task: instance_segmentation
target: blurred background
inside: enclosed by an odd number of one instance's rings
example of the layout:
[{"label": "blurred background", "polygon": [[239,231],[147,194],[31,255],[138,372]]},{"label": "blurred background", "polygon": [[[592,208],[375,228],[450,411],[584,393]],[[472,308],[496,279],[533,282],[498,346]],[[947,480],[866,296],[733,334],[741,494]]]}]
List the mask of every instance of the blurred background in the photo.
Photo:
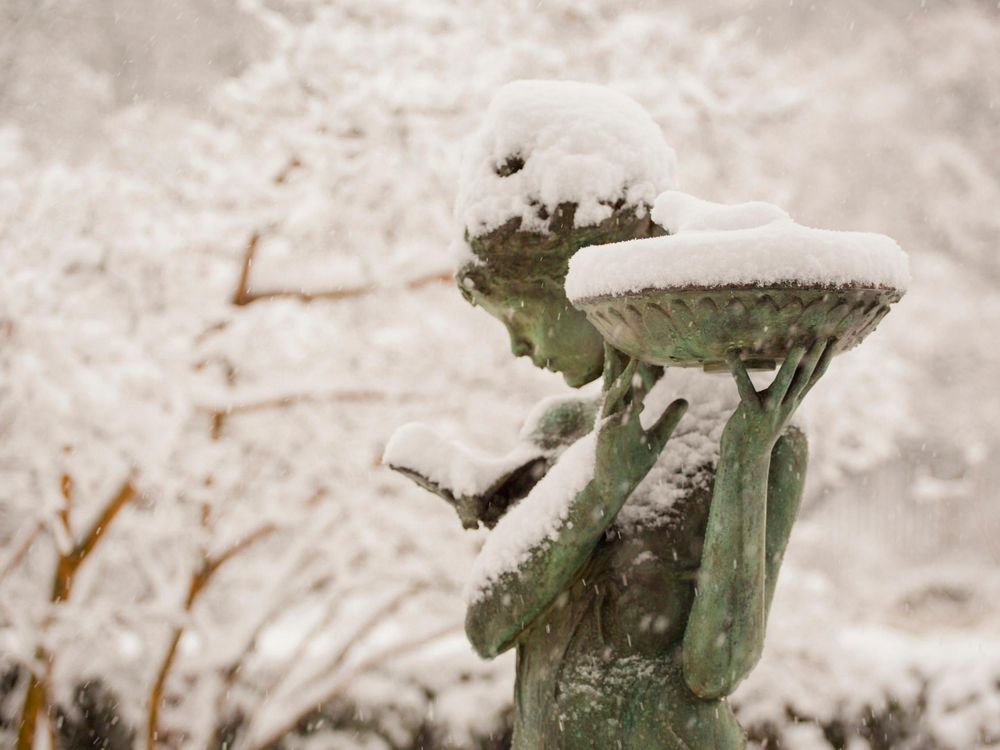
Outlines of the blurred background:
[{"label": "blurred background", "polygon": [[0,747],[483,750],[507,747],[513,661],[480,662],[463,639],[461,586],[483,536],[462,530],[450,507],[379,465],[382,448],[396,425],[416,419],[488,451],[508,448],[534,402],[567,389],[559,377],[511,357],[503,328],[463,302],[450,279],[451,212],[462,145],[498,85],[515,78],[569,78],[611,85],[645,105],[678,153],[681,189],[714,201],[775,201],[805,225],[889,233],[911,254],[913,288],[863,348],[840,357],[810,397],[812,457],[806,502],[783,569],[762,663],[733,699],[756,748],[876,750],[890,748],[969,750],[1000,746],[1000,352],[1000,8],[994,0],[715,0],[711,2],[366,0],[0,0]]}]

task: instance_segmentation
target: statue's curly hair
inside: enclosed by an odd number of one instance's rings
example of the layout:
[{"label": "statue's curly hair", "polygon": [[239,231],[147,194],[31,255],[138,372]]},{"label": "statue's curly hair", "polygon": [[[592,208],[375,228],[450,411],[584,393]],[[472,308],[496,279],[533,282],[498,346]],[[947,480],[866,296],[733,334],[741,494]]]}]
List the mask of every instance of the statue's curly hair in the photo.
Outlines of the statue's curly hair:
[{"label": "statue's curly hair", "polygon": [[576,251],[585,246],[615,242],[664,234],[664,230],[651,221],[648,207],[627,206],[621,200],[611,206],[612,215],[596,225],[575,228],[574,219],[577,205],[573,203],[560,203],[550,216],[541,215],[548,220],[548,232],[521,231],[521,218],[514,218],[494,230],[479,236],[465,238],[475,258],[456,271],[456,281],[466,296],[470,286],[486,293],[491,289],[516,290],[554,288],[561,290],[568,268],[569,260]]}]

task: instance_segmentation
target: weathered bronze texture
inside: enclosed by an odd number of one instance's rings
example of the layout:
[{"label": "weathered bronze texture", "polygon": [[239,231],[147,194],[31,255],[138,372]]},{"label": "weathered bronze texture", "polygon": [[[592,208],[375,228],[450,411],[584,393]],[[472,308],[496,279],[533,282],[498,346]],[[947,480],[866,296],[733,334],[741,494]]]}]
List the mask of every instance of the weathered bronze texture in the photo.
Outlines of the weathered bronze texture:
[{"label": "weathered bronze texture", "polygon": [[[567,518],[514,569],[505,572],[475,598],[467,610],[466,632],[475,649],[486,658],[517,648],[514,750],[736,750],[745,746],[744,735],[725,699],[759,660],[771,599],[806,477],[807,445],[804,435],[790,424],[791,416],[840,348],[858,343],[875,325],[898,294],[884,290],[746,289],[684,289],[584,301],[585,314],[570,304],[562,287],[569,258],[580,246],[661,234],[646,212],[616,205],[612,216],[598,227],[573,228],[571,205],[554,213],[547,233],[522,232],[517,221],[470,242],[474,257],[455,277],[465,299],[489,312],[508,329],[514,354],[561,373],[569,384],[577,387],[604,375],[601,396],[556,402],[527,436],[543,456],[499,477],[480,497],[458,497],[409,469],[405,473],[455,506],[464,525],[494,527],[511,505],[527,496],[564,447],[597,430],[592,478],[568,504]],[[684,493],[664,518],[629,530],[616,523],[618,513],[661,454],[688,407],[680,397],[646,430],[638,419],[647,393],[669,365],[694,365],[731,370],[740,402],[722,432],[718,461],[707,485],[676,478]],[[758,392],[750,381],[747,366],[771,366],[784,360],[768,389]]]},{"label": "weathered bronze texture", "polygon": [[764,287],[742,287],[655,289],[627,295],[594,297],[574,302],[607,341],[620,350],[643,361],[666,366],[700,366],[709,371],[726,370],[726,350],[738,348],[745,363],[755,369],[773,369],[795,345],[806,345],[819,338],[836,338],[838,351],[849,350],[871,333],[901,294],[894,290],[853,287],[845,288],[815,288],[776,285]]}]

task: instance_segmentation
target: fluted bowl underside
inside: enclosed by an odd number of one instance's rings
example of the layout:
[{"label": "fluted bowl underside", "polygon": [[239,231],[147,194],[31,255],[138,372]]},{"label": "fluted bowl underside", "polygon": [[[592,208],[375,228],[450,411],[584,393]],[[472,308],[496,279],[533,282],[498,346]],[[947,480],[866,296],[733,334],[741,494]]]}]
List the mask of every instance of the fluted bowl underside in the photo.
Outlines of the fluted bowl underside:
[{"label": "fluted bowl underside", "polygon": [[651,364],[667,366],[699,366],[708,371],[726,369],[725,356],[729,349],[738,348],[746,365],[758,369],[772,369],[785,358],[793,345],[808,345],[818,338],[836,338],[838,351],[849,350],[869,335],[902,294],[898,290],[855,287],[831,288],[808,288],[792,286],[740,287],[653,289],[626,295],[585,298],[574,302],[610,344],[622,351]]}]

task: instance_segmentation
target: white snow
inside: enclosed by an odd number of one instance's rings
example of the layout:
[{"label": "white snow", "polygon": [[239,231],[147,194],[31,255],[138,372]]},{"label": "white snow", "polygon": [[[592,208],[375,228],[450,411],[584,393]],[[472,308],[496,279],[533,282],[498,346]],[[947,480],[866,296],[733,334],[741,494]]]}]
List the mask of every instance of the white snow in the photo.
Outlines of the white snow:
[{"label": "white snow", "polygon": [[[314,681],[338,685],[355,746],[379,748],[404,716],[414,743],[425,729],[501,737],[512,707],[513,653],[482,663],[463,637],[461,587],[485,535],[463,531],[447,505],[378,463],[387,434],[405,421],[420,420],[489,450],[510,444],[531,403],[566,388],[559,377],[509,356],[500,324],[464,303],[451,283],[409,284],[445,270],[459,163],[456,144],[474,130],[499,82],[530,75],[602,81],[641,100],[685,159],[685,184],[698,195],[722,195],[748,185],[819,226],[882,227],[912,253],[915,275],[906,306],[859,349],[840,355],[805,404],[822,428],[811,435],[809,490],[780,579],[764,659],[737,700],[748,728],[772,727],[784,748],[795,717],[862,728],[861,705],[884,695],[949,750],[978,750],[999,733],[995,685],[1000,678],[1000,505],[997,501],[1000,405],[994,339],[981,332],[1000,329],[995,238],[1000,231],[994,110],[983,107],[1000,61],[1000,30],[983,3],[941,3],[918,15],[888,2],[844,34],[808,33],[840,12],[838,4],[715,14],[704,24],[704,2],[666,14],[652,3],[457,3],[451,0],[215,4],[181,0],[160,14],[126,12],[123,55],[89,59],[87,52],[106,31],[85,2],[59,5],[69,23],[18,23],[0,142],[0,316],[4,489],[0,512],[0,651],[5,663],[37,668],[39,643],[55,659],[48,684],[66,709],[79,682],[99,678],[115,691],[121,722],[143,735],[151,686],[176,622],[197,630],[203,649],[180,656],[167,681],[162,730],[191,747],[205,747],[226,717],[267,715],[287,726],[313,714]],[[48,602],[56,554],[81,535],[129,473],[142,493],[114,522],[80,571],[69,602]],[[383,617],[404,644],[450,625],[452,636],[392,658],[362,680],[353,671],[373,646],[353,636],[391,591],[425,582],[406,609]],[[219,30],[220,45],[253,46],[261,62],[217,86],[191,60],[148,42],[139,21],[166,40],[190,42],[189,23]],[[253,291],[373,287],[372,293],[303,304],[291,297],[231,305],[248,237],[262,233],[249,282]],[[282,528],[273,541],[251,546],[222,568],[189,614],[183,601],[204,554],[219,555],[263,518]],[[254,636],[331,606],[331,624],[279,654],[254,646]],[[929,591],[965,581],[966,600],[938,596],[923,608],[898,596],[904,571],[925,566]],[[272,42],[231,21],[244,13],[262,16],[282,34]],[[61,475],[74,480],[70,533],[60,527]],[[967,488],[961,497],[928,493],[924,473]],[[147,94],[134,103],[115,94],[122,71]],[[912,703],[915,667],[927,681],[926,703]],[[879,623],[866,645],[844,631]],[[166,5],[116,0],[115,8],[154,10]],[[16,728],[20,692],[4,705]],[[497,717],[488,733],[467,714]],[[0,729],[0,748],[16,744],[9,726]],[[900,54],[914,62],[906,77],[897,74]],[[941,565],[961,562],[966,578]],[[333,641],[348,655],[338,668]]]},{"label": "white snow", "polygon": [[656,463],[619,512],[616,524],[625,533],[643,527],[658,526],[670,519],[672,506],[695,487],[710,483],[719,457],[719,442],[726,422],[739,403],[736,386],[729,374],[709,374],[684,368],[668,368],[647,396],[641,419],[644,427],[648,429],[675,398],[686,398],[689,404],[688,409]]},{"label": "white snow", "polygon": [[500,478],[544,453],[538,447],[526,442],[518,442],[512,450],[500,456],[492,455],[469,447],[457,441],[445,439],[427,426],[417,423],[408,423],[396,430],[387,444],[383,456],[383,462],[390,466],[415,471],[458,496],[471,496],[485,493]]},{"label": "white snow", "polygon": [[[576,202],[575,226],[586,226],[598,223],[612,214],[611,204],[621,200],[643,212],[659,193],[675,185],[675,156],[655,122],[641,106],[628,96],[602,86],[568,81],[523,80],[504,85],[493,98],[480,127],[471,140],[464,157],[455,209],[456,217],[469,236],[479,236],[517,217],[523,230],[547,232],[547,221],[538,215],[543,207],[549,214],[562,202]],[[499,175],[497,169],[516,156],[524,166],[508,176]]]},{"label": "white snow", "polygon": [[584,248],[571,259],[565,287],[571,300],[607,295],[623,295],[651,288],[751,286],[790,284],[829,287],[861,285],[906,290],[910,279],[908,258],[892,238],[879,234],[815,229],[796,224],[778,207],[758,202],[729,206],[707,202],[673,190],[657,197],[653,217],[675,234]]},{"label": "white snow", "polygon": [[759,201],[728,205],[707,201],[681,191],[671,190],[663,193],[656,198],[651,214],[653,220],[673,235],[683,231],[694,230],[733,230],[755,228],[780,219],[791,219],[783,209],[773,204]]},{"label": "white snow", "polygon": [[489,587],[505,573],[515,570],[526,561],[534,551],[553,539],[566,522],[573,500],[593,478],[596,440],[596,431],[592,431],[568,448],[526,497],[506,513],[489,535],[473,566],[472,574],[466,588],[466,600],[470,603],[477,601]]}]

